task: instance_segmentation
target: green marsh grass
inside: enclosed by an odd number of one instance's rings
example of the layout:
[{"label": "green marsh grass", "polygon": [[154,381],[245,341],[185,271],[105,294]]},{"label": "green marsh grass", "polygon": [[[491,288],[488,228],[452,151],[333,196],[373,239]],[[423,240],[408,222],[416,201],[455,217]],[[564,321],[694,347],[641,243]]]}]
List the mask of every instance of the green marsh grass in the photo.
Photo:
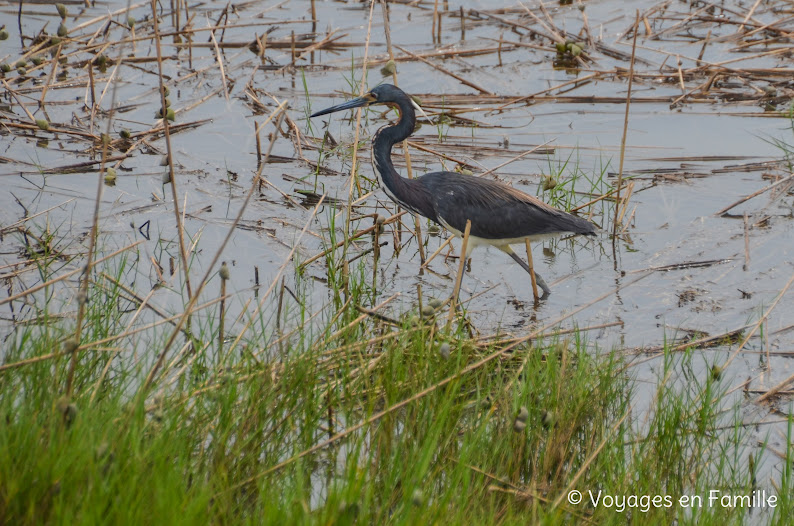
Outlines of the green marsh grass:
[{"label": "green marsh grass", "polygon": [[[217,341],[218,307],[212,306],[193,316],[192,338],[174,346],[146,396],[137,395],[171,328],[167,323],[132,336],[123,336],[137,310],[124,291],[100,276],[102,272],[121,282],[138,272],[136,253],[127,253],[95,268],[81,345],[122,336],[81,353],[71,400],[62,396],[69,360],[56,357],[0,370],[0,519],[6,524],[77,523],[436,524],[566,524],[587,521],[599,524],[743,524],[752,518],[745,509],[663,507],[640,511],[567,504],[565,496],[570,489],[617,494],[707,495],[710,489],[747,493],[757,486],[767,487],[767,477],[754,482],[747,459],[751,453],[760,464],[762,447],[751,448],[734,398],[697,352],[663,354],[653,392],[641,389],[621,353],[598,349],[583,332],[534,339],[476,367],[469,367],[500,348],[471,340],[462,322],[443,332],[446,310],[436,313],[438,320],[419,317],[409,306],[388,314],[398,325],[361,313],[355,306],[369,304],[371,272],[362,259],[349,265],[347,276],[339,275],[341,249],[328,255],[329,289],[340,290],[311,323],[312,307],[299,282],[291,288],[299,301],[287,298],[279,323],[294,332],[275,350],[273,340],[280,337],[273,308],[266,307],[236,348],[229,337],[222,361],[211,355]],[[75,309],[67,287],[55,286],[46,293],[28,297],[38,322],[18,324],[4,344],[4,365],[59,351],[73,331],[73,319],[50,315]],[[766,519],[782,525],[792,511],[791,445],[783,471],[771,473],[782,499]],[[442,340],[451,344],[448,359],[438,351]],[[515,422],[522,411],[526,414],[524,428]],[[226,319],[229,334],[235,334],[233,321]]]}]

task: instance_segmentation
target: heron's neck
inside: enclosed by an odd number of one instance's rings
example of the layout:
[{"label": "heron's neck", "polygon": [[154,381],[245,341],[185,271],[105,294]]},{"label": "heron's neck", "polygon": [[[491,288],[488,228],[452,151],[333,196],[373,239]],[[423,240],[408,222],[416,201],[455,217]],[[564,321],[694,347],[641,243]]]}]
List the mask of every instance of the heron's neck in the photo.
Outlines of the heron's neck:
[{"label": "heron's neck", "polygon": [[412,134],[415,121],[415,115],[412,107],[400,105],[401,117],[396,124],[383,127],[376,133],[372,143],[372,155],[373,167],[378,177],[380,183],[391,199],[401,206],[430,219],[436,221],[432,205],[432,198],[425,188],[415,180],[403,178],[396,171],[391,160],[391,152],[393,145],[406,139]]}]

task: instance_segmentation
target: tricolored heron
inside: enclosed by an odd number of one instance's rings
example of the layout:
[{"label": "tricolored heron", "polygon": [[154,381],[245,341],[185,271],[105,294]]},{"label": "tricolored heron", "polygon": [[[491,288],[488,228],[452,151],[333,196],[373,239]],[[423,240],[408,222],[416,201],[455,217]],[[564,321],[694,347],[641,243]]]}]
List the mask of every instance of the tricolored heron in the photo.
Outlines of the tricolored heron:
[{"label": "tricolored heron", "polygon": [[[534,271],[512,250],[511,245],[566,234],[596,235],[596,228],[593,223],[552,207],[532,196],[500,182],[454,172],[445,171],[429,173],[414,179],[403,178],[397,173],[391,160],[392,146],[406,139],[413,133],[416,123],[413,100],[396,86],[382,83],[364,96],[315,113],[312,117],[374,104],[383,104],[399,110],[398,123],[380,128],[372,140],[372,163],[380,184],[394,202],[413,213],[427,218],[443,226],[458,237],[462,237],[467,221],[471,220],[470,234],[465,255],[467,260],[475,247],[482,245],[493,245],[508,254],[530,274]],[[550,289],[536,272],[536,281],[543,291],[542,299],[548,296]]]}]

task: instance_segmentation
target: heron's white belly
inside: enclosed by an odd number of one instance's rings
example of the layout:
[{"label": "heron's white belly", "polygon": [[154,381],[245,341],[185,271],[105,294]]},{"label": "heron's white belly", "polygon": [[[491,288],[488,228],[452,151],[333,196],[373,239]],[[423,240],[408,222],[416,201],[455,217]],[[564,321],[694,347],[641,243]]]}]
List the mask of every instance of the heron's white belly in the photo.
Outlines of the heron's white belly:
[{"label": "heron's white belly", "polygon": [[[472,250],[480,246],[493,246],[504,250],[505,247],[516,244],[524,244],[526,238],[531,242],[535,242],[558,237],[568,232],[557,232],[559,233],[544,234],[529,236],[512,238],[494,239],[489,239],[471,235],[469,236],[467,246],[467,256],[471,254]],[[457,237],[463,239],[463,233],[447,224],[439,218],[443,226]]]}]

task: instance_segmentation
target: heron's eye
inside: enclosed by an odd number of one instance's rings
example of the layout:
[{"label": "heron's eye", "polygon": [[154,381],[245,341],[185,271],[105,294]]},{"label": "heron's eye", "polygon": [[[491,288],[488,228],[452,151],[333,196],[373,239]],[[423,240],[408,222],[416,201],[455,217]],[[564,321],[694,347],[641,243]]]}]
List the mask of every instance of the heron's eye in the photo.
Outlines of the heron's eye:
[{"label": "heron's eye", "polygon": [[378,99],[378,97],[376,93],[371,91],[369,95],[376,100]]}]

